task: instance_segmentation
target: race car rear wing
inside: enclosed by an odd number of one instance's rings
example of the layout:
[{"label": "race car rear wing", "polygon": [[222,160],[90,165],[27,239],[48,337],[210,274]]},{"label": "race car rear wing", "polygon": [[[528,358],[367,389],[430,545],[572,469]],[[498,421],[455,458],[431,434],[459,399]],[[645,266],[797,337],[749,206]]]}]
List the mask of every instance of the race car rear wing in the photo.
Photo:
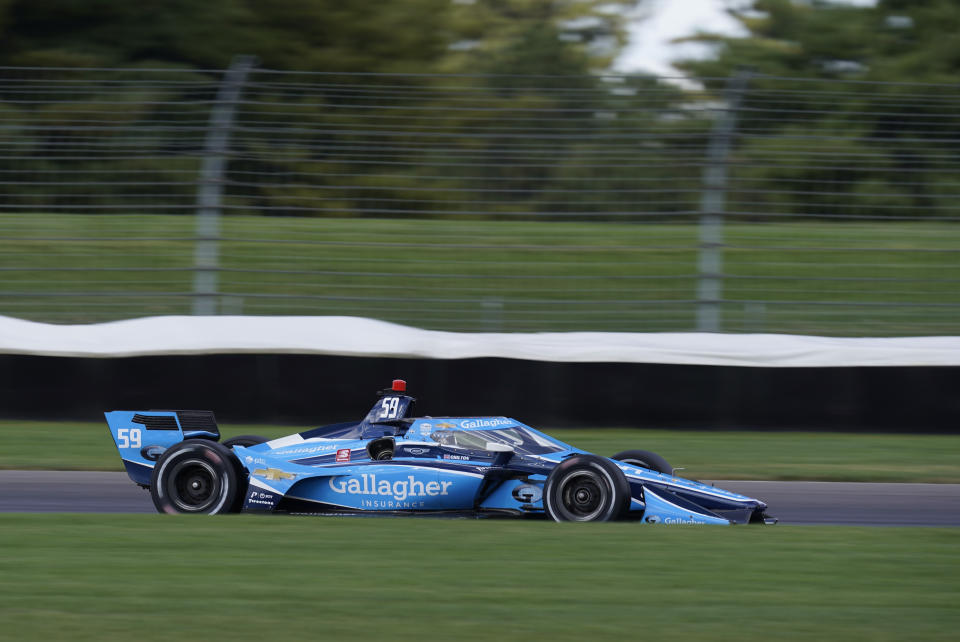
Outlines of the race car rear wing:
[{"label": "race car rear wing", "polygon": [[177,410],[123,411],[104,412],[108,426],[126,470],[132,481],[143,486],[149,486],[153,466],[162,453],[171,446],[185,439],[198,438],[219,440],[220,434],[212,411]]}]

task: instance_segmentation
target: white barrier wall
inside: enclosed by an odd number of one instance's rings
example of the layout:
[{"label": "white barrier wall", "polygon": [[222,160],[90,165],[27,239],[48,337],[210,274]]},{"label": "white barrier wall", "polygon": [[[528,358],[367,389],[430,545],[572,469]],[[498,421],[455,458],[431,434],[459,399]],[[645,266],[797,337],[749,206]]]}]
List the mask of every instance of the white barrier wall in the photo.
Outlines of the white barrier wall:
[{"label": "white barrier wall", "polygon": [[897,366],[960,366],[960,337],[844,338],[765,334],[662,333],[456,333],[424,330],[366,318],[348,317],[187,316],[152,317],[87,325],[53,325],[0,316],[0,354],[83,357],[118,357],[187,354],[248,353],[303,354],[378,357],[456,359],[495,357],[555,362],[596,362],[765,367]]}]

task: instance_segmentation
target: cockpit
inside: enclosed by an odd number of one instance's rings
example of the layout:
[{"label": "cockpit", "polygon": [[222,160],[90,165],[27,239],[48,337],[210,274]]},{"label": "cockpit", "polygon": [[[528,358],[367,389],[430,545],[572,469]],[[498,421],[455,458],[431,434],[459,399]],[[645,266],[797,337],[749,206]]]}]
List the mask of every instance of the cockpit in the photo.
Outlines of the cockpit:
[{"label": "cockpit", "polygon": [[516,426],[491,430],[437,430],[429,434],[430,439],[443,446],[475,451],[483,451],[500,450],[490,444],[510,447],[510,449],[520,454],[539,455],[567,450],[568,446],[522,427]]}]

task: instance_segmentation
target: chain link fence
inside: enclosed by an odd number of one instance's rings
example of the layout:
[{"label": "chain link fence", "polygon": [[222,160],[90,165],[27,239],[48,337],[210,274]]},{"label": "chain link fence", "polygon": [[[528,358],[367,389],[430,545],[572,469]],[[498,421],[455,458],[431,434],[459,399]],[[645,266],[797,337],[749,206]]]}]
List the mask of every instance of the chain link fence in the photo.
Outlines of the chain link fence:
[{"label": "chain link fence", "polygon": [[238,58],[230,70],[0,68],[0,314],[63,324],[168,314],[354,315],[435,329],[466,331],[543,331],[547,330],[772,332],[848,336],[960,334],[960,178],[958,86],[785,79],[753,76],[678,81],[628,76],[564,77],[293,73],[258,69],[249,58]]}]

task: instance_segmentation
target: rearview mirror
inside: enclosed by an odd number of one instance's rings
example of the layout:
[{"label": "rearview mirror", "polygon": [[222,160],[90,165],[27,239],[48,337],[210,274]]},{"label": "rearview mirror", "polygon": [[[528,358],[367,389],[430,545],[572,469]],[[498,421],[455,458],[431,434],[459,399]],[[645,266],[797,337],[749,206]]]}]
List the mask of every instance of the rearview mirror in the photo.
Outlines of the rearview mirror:
[{"label": "rearview mirror", "polygon": [[507,464],[514,455],[514,447],[512,446],[496,442],[487,442],[485,447],[486,451],[497,453],[492,464],[494,466],[503,466]]}]

